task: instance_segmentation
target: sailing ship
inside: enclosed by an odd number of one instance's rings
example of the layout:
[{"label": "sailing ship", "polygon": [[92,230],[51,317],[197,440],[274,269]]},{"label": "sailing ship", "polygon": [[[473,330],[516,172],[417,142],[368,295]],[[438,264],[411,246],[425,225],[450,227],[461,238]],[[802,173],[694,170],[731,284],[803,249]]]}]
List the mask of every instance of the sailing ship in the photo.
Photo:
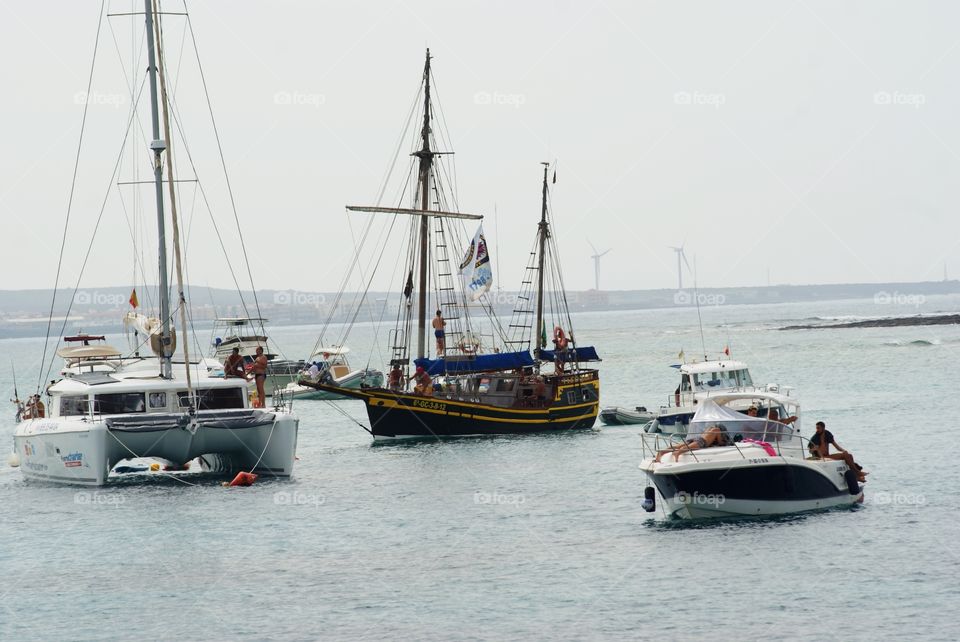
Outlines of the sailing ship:
[{"label": "sailing ship", "polygon": [[[394,328],[389,334],[390,367],[387,386],[349,389],[326,383],[301,380],[301,385],[356,398],[364,401],[373,438],[433,438],[528,433],[591,428],[599,411],[599,372],[585,365],[600,360],[594,347],[577,346],[559,270],[559,259],[551,229],[549,201],[549,164],[544,163],[540,214],[536,242],[511,321],[505,328],[496,318],[485,294],[492,282],[486,241],[480,230],[474,235],[458,273],[448,253],[455,244],[458,222],[480,220],[483,216],[455,211],[456,198],[447,198],[444,187],[451,182],[449,170],[437,171],[440,158],[453,152],[437,151],[433,105],[431,101],[431,56],[428,48],[422,78],[422,125],[414,152],[415,190],[413,207],[347,206],[347,210],[411,218],[406,276]],[[491,321],[493,341],[485,342],[469,310],[478,303]],[[551,316],[555,350],[547,350],[547,319]],[[437,338],[435,354],[429,355],[428,322]],[[411,360],[411,335],[415,335],[415,357]],[[407,390],[410,380],[417,381],[413,391]]]},{"label": "sailing ship", "polygon": [[[154,0],[144,0],[152,133],[151,152],[158,232],[159,317],[130,313],[123,320],[136,338],[137,347],[126,355],[109,346],[92,344],[104,337],[84,335],[68,338],[73,345],[58,352],[66,360],[61,379],[46,387],[48,416],[33,416],[17,424],[13,439],[18,462],[26,480],[96,486],[105,485],[121,460],[144,458],[164,459],[177,470],[197,457],[205,470],[227,474],[242,471],[286,478],[293,472],[299,421],[286,407],[277,406],[269,410],[251,407],[246,380],[213,376],[209,359],[191,358],[188,339],[177,352],[172,316],[179,309],[182,337],[189,337],[171,148],[169,101],[167,97],[159,11]],[[165,225],[168,212],[170,217],[179,299],[171,313]],[[164,204],[164,184],[169,189],[169,213]]]}]

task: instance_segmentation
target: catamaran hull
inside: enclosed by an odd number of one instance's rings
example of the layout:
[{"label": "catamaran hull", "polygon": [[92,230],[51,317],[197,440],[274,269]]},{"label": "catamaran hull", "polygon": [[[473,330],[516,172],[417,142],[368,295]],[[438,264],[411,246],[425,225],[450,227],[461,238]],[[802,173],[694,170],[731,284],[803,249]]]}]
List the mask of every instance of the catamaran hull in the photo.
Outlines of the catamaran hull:
[{"label": "catamaran hull", "polygon": [[50,419],[25,421],[18,425],[14,440],[24,476],[26,480],[92,486],[107,484],[110,471],[119,461],[136,457],[152,457],[182,464],[199,456],[206,469],[228,474],[243,470],[267,476],[288,477],[293,473],[298,431],[298,419],[286,413],[254,413],[246,412],[200,417],[199,424],[192,429],[187,422],[174,419],[166,421],[127,416],[81,421],[76,418],[64,420]]},{"label": "catamaran hull", "polygon": [[689,466],[659,466],[647,460],[641,466],[648,478],[656,486],[667,515],[685,519],[720,517],[777,515],[819,510],[862,502],[863,493],[859,484],[853,489],[847,485],[845,476],[847,468],[843,462],[831,461],[788,461],[784,458],[771,458],[762,464],[745,463],[734,465],[703,466],[696,464]]}]

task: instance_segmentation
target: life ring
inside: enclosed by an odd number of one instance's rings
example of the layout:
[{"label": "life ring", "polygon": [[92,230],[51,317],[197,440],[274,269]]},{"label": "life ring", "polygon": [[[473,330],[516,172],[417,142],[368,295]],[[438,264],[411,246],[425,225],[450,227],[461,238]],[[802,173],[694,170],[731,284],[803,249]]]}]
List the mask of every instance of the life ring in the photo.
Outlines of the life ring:
[{"label": "life ring", "polygon": [[554,337],[553,341],[556,346],[557,350],[565,350],[568,344],[568,341],[565,334],[563,330],[560,326],[555,326],[554,331]]}]

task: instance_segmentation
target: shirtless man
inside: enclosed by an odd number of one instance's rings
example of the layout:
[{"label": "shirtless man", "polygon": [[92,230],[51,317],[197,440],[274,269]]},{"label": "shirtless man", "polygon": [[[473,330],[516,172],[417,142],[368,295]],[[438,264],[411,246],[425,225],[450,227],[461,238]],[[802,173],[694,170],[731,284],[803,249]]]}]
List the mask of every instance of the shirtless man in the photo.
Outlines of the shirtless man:
[{"label": "shirtless man", "polygon": [[224,374],[225,378],[245,378],[245,373],[244,368],[243,359],[239,352],[239,348],[233,348],[232,352],[228,357],[224,364]]},{"label": "shirtless man", "polygon": [[[825,423],[821,421],[816,423],[816,431],[810,440],[810,450],[822,459],[843,460],[851,470],[857,474],[859,482],[866,482],[865,473],[862,469],[854,460],[853,456],[836,442],[831,432],[825,429]],[[840,452],[831,454],[829,452],[830,445],[832,445]]]},{"label": "shirtless man", "polygon": [[263,348],[258,346],[256,349],[256,355],[252,367],[252,372],[256,386],[258,400],[257,401],[258,407],[265,407],[265,386],[266,374],[268,366],[268,361],[267,357],[264,353]]},{"label": "shirtless man", "polygon": [[442,312],[438,309],[432,323],[435,333],[437,353],[438,356],[445,356],[445,327],[446,323],[442,316]]}]

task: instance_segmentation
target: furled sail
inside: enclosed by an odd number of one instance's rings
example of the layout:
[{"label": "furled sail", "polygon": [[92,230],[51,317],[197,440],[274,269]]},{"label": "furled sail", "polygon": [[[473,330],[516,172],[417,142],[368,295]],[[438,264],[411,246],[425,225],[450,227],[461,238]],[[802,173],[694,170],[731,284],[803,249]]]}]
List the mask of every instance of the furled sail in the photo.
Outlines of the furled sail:
[{"label": "furled sail", "polygon": [[415,360],[416,366],[424,368],[431,376],[446,374],[461,374],[492,371],[501,371],[534,366],[534,361],[528,351],[462,356],[436,359],[423,358]]},{"label": "furled sail", "polygon": [[[127,332],[133,332],[144,337],[148,337],[151,351],[157,356],[162,356],[161,333],[162,335],[162,324],[160,319],[156,317],[149,317],[143,314],[132,312],[128,312],[123,319],[124,326]],[[176,349],[176,329],[170,328],[171,340],[170,353],[173,354]],[[146,340],[140,339],[137,345],[133,346],[136,352]]]}]

